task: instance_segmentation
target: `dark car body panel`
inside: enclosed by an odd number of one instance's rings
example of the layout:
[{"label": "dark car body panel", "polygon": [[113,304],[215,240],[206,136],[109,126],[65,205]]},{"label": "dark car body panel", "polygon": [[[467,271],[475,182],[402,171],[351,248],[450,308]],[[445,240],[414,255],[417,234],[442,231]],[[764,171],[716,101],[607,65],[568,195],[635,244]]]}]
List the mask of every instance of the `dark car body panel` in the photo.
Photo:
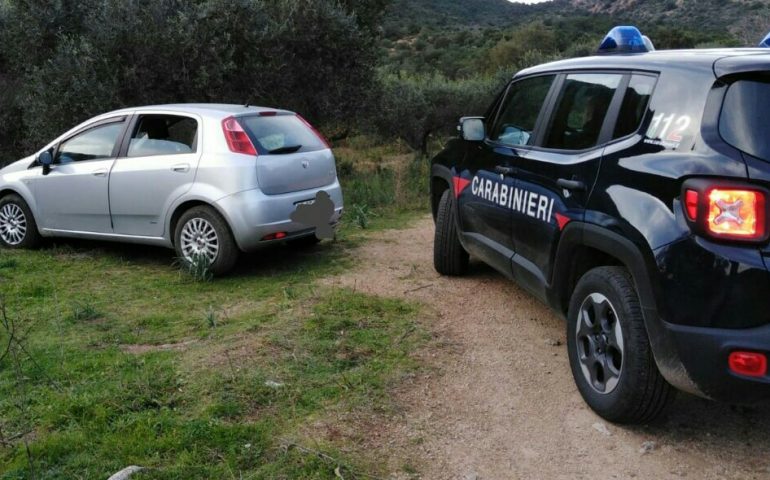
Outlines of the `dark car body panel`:
[{"label": "dark car body panel", "polygon": [[[770,189],[770,163],[748,156],[725,142],[719,135],[718,121],[730,77],[758,71],[770,71],[770,52],[760,49],[724,49],[599,56],[555,62],[527,69],[516,75],[512,81],[546,73],[591,72],[647,73],[659,78],[640,128],[633,134],[610,142],[606,136],[593,150],[574,152],[555,151],[534,146],[511,149],[487,140],[483,142],[452,141],[433,160],[431,189],[434,197],[443,188],[450,188],[458,202],[458,227],[463,246],[547,303],[562,315],[566,315],[575,253],[586,247],[615,259],[629,269],[640,298],[651,346],[660,371],[668,381],[678,388],[712,398],[735,401],[750,401],[770,398],[770,378],[749,379],[729,373],[726,358],[733,347],[770,353],[770,310],[765,306],[770,289],[770,243],[752,244],[721,241],[698,235],[689,227],[682,203],[682,186],[692,178],[756,184]],[[552,212],[561,218],[526,215],[515,209],[507,212],[472,192],[474,177],[489,179],[495,164],[511,169],[509,173],[497,173],[497,181],[553,200]],[[580,181],[586,188],[567,193],[557,180]],[[500,96],[486,114],[490,118],[502,102]],[[508,221],[512,229],[509,239],[502,235]],[[488,171],[477,176],[481,164]],[[544,113],[551,115],[552,103]]]}]

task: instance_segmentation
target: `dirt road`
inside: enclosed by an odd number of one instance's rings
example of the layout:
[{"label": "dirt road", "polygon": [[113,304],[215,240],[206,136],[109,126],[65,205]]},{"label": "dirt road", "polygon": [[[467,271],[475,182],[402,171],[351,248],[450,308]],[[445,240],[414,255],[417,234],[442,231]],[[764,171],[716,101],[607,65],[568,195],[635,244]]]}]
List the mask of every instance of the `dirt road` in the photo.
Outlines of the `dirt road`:
[{"label": "dirt road", "polygon": [[425,356],[430,373],[408,380],[396,395],[403,412],[389,419],[381,446],[392,452],[392,478],[412,478],[403,472],[405,464],[413,465],[423,479],[495,480],[500,479],[605,479],[621,478],[770,479],[770,409],[737,409],[681,394],[657,423],[641,427],[621,427],[609,424],[587,409],[574,385],[566,358],[565,325],[554,313],[490,268],[472,260],[471,273],[462,279],[438,277],[432,266],[433,222],[427,216],[406,229],[383,232],[355,252],[363,260],[358,268],[330,282],[369,293],[413,300],[426,304],[425,326],[436,336]]}]

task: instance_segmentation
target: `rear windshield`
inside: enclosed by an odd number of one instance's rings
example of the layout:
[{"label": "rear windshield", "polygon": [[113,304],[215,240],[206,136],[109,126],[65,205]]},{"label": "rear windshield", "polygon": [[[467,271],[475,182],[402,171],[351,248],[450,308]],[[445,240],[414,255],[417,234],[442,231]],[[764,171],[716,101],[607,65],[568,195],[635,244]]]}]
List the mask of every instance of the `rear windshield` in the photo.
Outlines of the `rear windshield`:
[{"label": "rear windshield", "polygon": [[327,148],[323,141],[297,115],[290,114],[286,115],[266,116],[252,116],[239,118],[239,122],[251,137],[261,154],[283,154],[321,150]]},{"label": "rear windshield", "polygon": [[770,82],[758,80],[739,80],[732,84],[728,89],[721,114],[719,127],[722,138],[731,145],[748,154],[766,161],[770,161]]}]

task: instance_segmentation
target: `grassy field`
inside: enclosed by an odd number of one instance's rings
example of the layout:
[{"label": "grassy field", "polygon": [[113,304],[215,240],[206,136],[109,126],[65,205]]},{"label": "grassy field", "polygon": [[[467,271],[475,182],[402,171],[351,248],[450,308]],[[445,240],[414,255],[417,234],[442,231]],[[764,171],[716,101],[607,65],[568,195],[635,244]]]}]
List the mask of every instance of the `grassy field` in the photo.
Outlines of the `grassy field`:
[{"label": "grassy field", "polygon": [[366,445],[364,430],[353,424],[330,429],[317,427],[334,412],[334,419],[353,411],[360,420],[392,408],[387,392],[395,382],[419,367],[412,354],[425,340],[416,305],[321,286],[317,280],[356,266],[349,254],[351,247],[366,240],[368,230],[401,225],[425,210],[425,162],[412,162],[399,148],[360,144],[341,148],[338,154],[348,213],[336,240],[305,251],[288,247],[244,256],[233,275],[208,282],[196,281],[173,266],[171,250],[78,241],[58,241],[38,251],[0,251],[0,292],[5,310],[0,336],[0,479],[99,479],[134,463],[149,468],[137,478],[231,478],[236,479],[359,478],[382,473],[384,459]]}]

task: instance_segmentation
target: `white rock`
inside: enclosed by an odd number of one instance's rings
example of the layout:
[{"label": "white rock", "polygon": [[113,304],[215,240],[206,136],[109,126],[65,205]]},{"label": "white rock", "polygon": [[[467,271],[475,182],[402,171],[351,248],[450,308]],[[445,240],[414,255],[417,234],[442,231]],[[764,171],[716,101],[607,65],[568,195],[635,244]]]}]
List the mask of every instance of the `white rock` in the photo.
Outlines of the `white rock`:
[{"label": "white rock", "polygon": [[108,480],[126,480],[130,478],[133,474],[143,470],[143,467],[135,466],[130,466],[110,476]]},{"label": "white rock", "polygon": [[606,436],[610,436],[611,434],[607,427],[604,423],[598,422],[592,425],[593,428],[600,433],[601,433]]}]

